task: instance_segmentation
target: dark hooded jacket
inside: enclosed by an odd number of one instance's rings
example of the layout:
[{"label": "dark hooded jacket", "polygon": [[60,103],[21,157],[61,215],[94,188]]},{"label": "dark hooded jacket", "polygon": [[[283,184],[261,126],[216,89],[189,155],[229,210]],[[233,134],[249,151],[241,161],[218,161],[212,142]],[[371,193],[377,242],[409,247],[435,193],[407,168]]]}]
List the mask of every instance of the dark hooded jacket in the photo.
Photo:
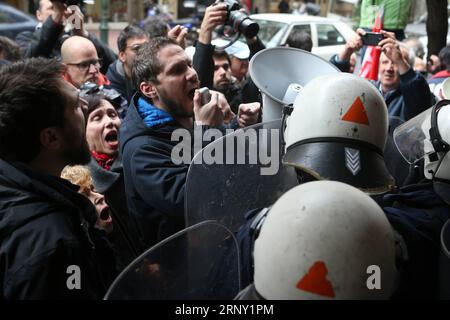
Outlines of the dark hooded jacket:
[{"label": "dark hooded jacket", "polygon": [[128,110],[127,115],[121,125],[120,132],[120,150],[122,154],[122,159],[127,203],[130,215],[136,224],[144,243],[148,247],[184,228],[184,196],[186,176],[190,164],[174,164],[171,158],[172,149],[180,142],[171,140],[171,136],[174,131],[183,127],[167,114],[161,116],[159,109],[155,110],[155,116],[146,124],[136,108],[140,95],[136,94],[133,98]]},{"label": "dark hooded jacket", "polygon": [[[103,231],[93,228],[96,220],[95,208],[87,198],[77,192],[77,187],[60,178],[42,175],[19,163],[11,164],[0,159],[0,268],[1,298],[6,299],[98,299],[102,298],[115,275],[114,257]],[[71,266],[79,267],[80,273],[81,289],[74,289],[69,284],[77,284],[73,277],[77,273],[70,270]]]},{"label": "dark hooded jacket", "polygon": [[123,177],[123,172],[121,156],[119,152],[109,171],[100,166],[92,156],[88,165],[93,181],[94,186],[96,191],[104,195],[106,201],[110,207],[114,226],[112,233],[108,237],[113,246],[117,263],[117,269],[121,271],[138,256],[139,253],[143,251],[143,247],[140,241],[134,224],[131,220],[128,211],[126,201],[126,195]]},{"label": "dark hooded jacket", "polygon": [[[185,187],[188,170],[194,154],[209,143],[209,141],[201,141],[199,145],[195,145],[195,136],[203,137],[204,131],[212,128],[206,125],[198,126],[193,129],[187,130],[169,114],[157,108],[137,94],[133,98],[120,129],[120,147],[128,209],[131,217],[135,222],[146,247],[153,245],[185,227],[184,209]],[[238,125],[236,116],[229,125],[224,125],[219,128],[223,134],[226,129],[236,129]],[[177,137],[172,141],[174,130],[182,129],[184,133],[189,134],[190,141],[184,141],[185,136]],[[182,143],[180,150],[176,150],[175,154],[183,159],[180,163],[175,163],[172,159],[172,152],[175,147],[179,148]]]}]

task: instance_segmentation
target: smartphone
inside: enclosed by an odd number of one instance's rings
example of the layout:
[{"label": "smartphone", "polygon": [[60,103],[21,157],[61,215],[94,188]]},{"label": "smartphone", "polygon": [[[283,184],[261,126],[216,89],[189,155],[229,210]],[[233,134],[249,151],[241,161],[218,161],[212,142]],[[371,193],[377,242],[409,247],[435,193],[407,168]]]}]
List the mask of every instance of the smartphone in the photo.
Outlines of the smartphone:
[{"label": "smartphone", "polygon": [[383,34],[374,32],[366,32],[366,33],[362,38],[363,45],[368,46],[377,46],[384,38]]},{"label": "smartphone", "polygon": [[204,87],[200,89],[199,90],[201,102],[201,105],[204,105],[210,102],[211,99],[211,95],[208,88],[206,87]]}]

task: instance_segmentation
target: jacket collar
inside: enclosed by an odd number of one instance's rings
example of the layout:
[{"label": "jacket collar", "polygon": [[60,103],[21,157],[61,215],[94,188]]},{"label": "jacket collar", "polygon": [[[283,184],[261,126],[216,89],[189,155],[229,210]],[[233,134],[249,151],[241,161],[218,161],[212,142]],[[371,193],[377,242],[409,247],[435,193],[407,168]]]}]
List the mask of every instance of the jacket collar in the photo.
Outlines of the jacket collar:
[{"label": "jacket collar", "polygon": [[165,111],[158,108],[142,97],[139,97],[137,104],[137,110],[142,119],[146,125],[150,128],[169,123],[174,121],[173,117]]},{"label": "jacket collar", "polygon": [[95,223],[95,209],[86,197],[78,193],[79,187],[62,178],[48,175],[44,175],[34,170],[30,167],[23,163],[19,162],[10,163],[0,159],[0,175],[1,185],[37,195],[40,195],[59,204],[72,211],[81,213],[82,217],[91,223]]}]

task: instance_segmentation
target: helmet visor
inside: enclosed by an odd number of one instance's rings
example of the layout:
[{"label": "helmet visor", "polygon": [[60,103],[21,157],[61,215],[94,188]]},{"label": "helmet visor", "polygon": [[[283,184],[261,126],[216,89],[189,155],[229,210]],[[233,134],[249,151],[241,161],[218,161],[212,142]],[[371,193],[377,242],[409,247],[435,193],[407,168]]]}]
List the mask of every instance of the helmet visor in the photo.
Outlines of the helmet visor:
[{"label": "helmet visor", "polygon": [[405,160],[410,164],[414,164],[423,158],[428,153],[433,150],[431,143],[429,140],[429,135],[428,131],[431,125],[430,121],[432,109],[431,107],[420,114],[399,126],[394,131],[393,136],[395,144],[397,148]]}]

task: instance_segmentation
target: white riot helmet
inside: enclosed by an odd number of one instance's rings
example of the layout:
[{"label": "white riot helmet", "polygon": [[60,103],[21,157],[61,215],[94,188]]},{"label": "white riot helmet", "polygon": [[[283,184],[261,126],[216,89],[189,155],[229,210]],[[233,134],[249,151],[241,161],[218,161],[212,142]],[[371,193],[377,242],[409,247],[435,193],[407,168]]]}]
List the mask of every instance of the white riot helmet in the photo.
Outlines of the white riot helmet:
[{"label": "white riot helmet", "polygon": [[442,99],[450,99],[450,78],[448,78],[443,81],[440,93],[439,92],[439,97]]},{"label": "white riot helmet", "polygon": [[393,291],[396,273],[395,264],[395,247],[393,231],[382,209],[368,196],[361,191],[347,184],[331,181],[316,181],[297,186],[283,195],[270,210],[255,243],[254,254],[254,283],[241,293],[239,298],[246,299],[256,298],[269,300],[290,299],[388,299]]},{"label": "white riot helmet", "polygon": [[376,88],[366,80],[348,73],[337,73],[318,77],[308,83],[300,92],[295,101],[292,114],[287,120],[287,127],[284,133],[284,138],[286,145],[286,153],[283,159],[284,165],[290,165],[320,180],[332,180],[344,182],[363,190],[370,194],[377,194],[386,192],[394,186],[394,181],[387,169],[384,161],[383,154],[388,133],[388,122],[387,107],[383,98]]},{"label": "white riot helmet", "polygon": [[431,108],[428,109],[395,129],[393,135],[395,143],[399,151],[407,162],[411,164],[424,160],[424,174],[426,178],[433,181],[435,190],[446,202],[450,203],[450,189],[449,185],[450,179],[450,100],[441,100]]}]

